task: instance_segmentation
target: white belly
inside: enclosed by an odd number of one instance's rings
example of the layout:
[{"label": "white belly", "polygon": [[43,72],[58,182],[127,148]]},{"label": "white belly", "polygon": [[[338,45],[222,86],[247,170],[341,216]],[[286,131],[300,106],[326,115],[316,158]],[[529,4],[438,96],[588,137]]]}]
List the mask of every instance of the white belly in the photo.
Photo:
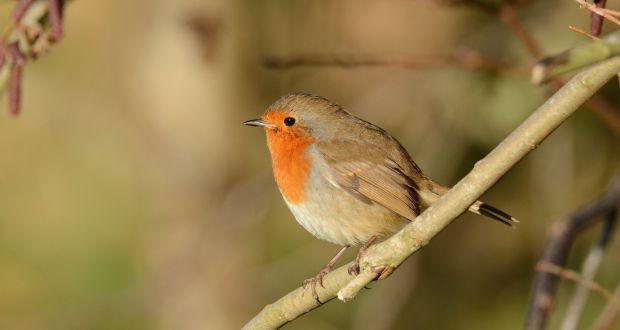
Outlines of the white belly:
[{"label": "white belly", "polygon": [[397,214],[376,203],[368,204],[363,202],[344,190],[333,185],[326,179],[318,173],[313,171],[305,191],[305,198],[304,202],[297,204],[292,203],[285,199],[286,203],[298,222],[309,232],[317,238],[339,245],[356,245],[366,242],[373,236],[390,236],[399,230],[410,221],[403,218]]}]

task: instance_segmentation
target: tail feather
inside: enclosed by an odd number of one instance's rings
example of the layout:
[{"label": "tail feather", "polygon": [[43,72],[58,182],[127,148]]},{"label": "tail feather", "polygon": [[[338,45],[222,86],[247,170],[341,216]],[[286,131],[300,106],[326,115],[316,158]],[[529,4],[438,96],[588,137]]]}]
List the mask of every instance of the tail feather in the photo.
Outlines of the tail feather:
[{"label": "tail feather", "polygon": [[468,210],[477,214],[486,216],[490,218],[501,222],[509,226],[511,226],[519,222],[519,221],[510,215],[488,204],[484,203],[480,201],[476,201]]},{"label": "tail feather", "polygon": [[[477,214],[482,215],[501,222],[511,227],[519,221],[507,213],[480,201],[476,201],[469,209],[469,211]],[[423,204],[428,207],[436,201],[439,197],[447,192],[449,188],[432,181],[429,181],[428,190],[422,190],[418,192]]]}]

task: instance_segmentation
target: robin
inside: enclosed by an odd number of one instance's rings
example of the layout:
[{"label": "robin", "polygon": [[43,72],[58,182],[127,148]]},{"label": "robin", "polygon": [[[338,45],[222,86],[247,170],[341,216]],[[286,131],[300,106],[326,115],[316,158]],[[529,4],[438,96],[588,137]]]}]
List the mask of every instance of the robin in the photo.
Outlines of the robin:
[{"label": "robin", "polygon": [[[309,232],[317,238],[342,246],[338,253],[313,277],[304,281],[304,287],[311,286],[314,298],[318,301],[316,286],[333,267],[337,260],[348,247],[362,245],[348,273],[359,274],[359,261],[370,245],[378,239],[394,234],[447,192],[449,188],[434,181],[423,173],[398,141],[381,128],[351,114],[338,105],[322,97],[299,93],[293,93],[280,98],[265,111],[260,119],[245,121],[245,125],[263,127],[267,136],[267,143],[271,154],[274,177],[284,200],[298,222]],[[483,215],[510,225],[518,221],[506,213],[478,200],[468,210],[474,213]]]}]

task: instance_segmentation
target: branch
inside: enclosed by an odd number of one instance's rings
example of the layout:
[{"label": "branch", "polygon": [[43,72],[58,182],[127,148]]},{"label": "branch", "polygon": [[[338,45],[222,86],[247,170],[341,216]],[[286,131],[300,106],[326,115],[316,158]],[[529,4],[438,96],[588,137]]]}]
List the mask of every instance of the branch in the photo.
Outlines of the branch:
[{"label": "branch", "polygon": [[[590,33],[595,36],[599,36],[602,29],[603,20],[603,16],[600,15],[596,13],[592,12],[591,15]],[[594,0],[594,3],[596,7],[601,8],[605,8],[607,0]]]},{"label": "branch", "polygon": [[[605,195],[598,199],[582,207],[565,219],[555,222],[551,230],[550,237],[542,257],[540,263],[548,263],[563,266],[575,236],[586,228],[594,224],[602,216],[609,213],[620,205],[620,175],[618,175]],[[538,272],[535,277],[533,287],[526,323],[526,329],[533,330],[540,329],[544,329],[549,313],[553,306],[554,296],[559,278],[556,275],[545,272]]]},{"label": "branch", "polygon": [[51,44],[58,41],[62,36],[62,12],[65,0],[17,0],[12,15],[13,25],[0,41],[0,92],[8,85],[9,112],[14,115],[18,114],[20,109],[23,72],[24,66],[29,58],[34,59],[49,48]]},{"label": "branch", "polygon": [[[369,248],[367,253],[360,260],[360,274],[354,278],[347,274],[347,265],[339,268],[326,276],[323,281],[325,288],[316,287],[321,301],[332,300],[337,294],[341,300],[352,299],[363,286],[376,278],[385,278],[409,256],[424,246],[456,217],[461,214],[513,166],[526,155],[537,147],[545,138],[583,104],[587,99],[620,70],[620,57],[615,57],[594,66],[578,74],[559,90],[490,153],[476,164],[471,172],[435,203],[399,232],[388,239]],[[298,288],[265,308],[245,325],[244,329],[271,329],[278,328],[320,305],[314,300],[309,290]]]},{"label": "branch", "polygon": [[578,284],[580,288],[585,288],[598,293],[606,299],[611,299],[612,293],[603,287],[598,283],[589,278],[584,277],[583,275],[571,270],[562,267],[557,265],[543,261],[536,264],[535,270],[539,272],[544,272],[555,275],[563,279],[572,281]]},{"label": "branch", "polygon": [[541,58],[542,53],[538,44],[526,28],[519,18],[516,5],[509,1],[507,1],[501,8],[499,14],[500,19],[511,31],[525,47],[530,55],[531,55],[535,58]]},{"label": "branch", "polygon": [[586,9],[597,15],[605,18],[618,25],[620,25],[620,20],[616,17],[620,17],[620,12],[604,8],[604,7],[596,3],[589,3],[584,0],[576,0],[580,5],[581,7]]},{"label": "branch", "polygon": [[476,69],[493,72],[500,71],[520,70],[517,66],[506,62],[495,62],[484,58],[475,50],[466,49],[458,51],[452,54],[442,55],[379,56],[368,54],[364,55],[342,54],[307,54],[288,56],[270,56],[266,58],[263,64],[266,68],[282,70],[305,66],[322,67],[341,67],[348,68],[384,66],[411,69],[449,66],[451,65],[460,66],[471,69]]},{"label": "branch", "polygon": [[562,330],[572,330],[577,329],[581,315],[585,306],[590,290],[604,293],[610,299],[611,293],[604,289],[597,283],[593,281],[597,270],[603,258],[605,248],[611,236],[614,226],[616,215],[616,208],[606,215],[602,230],[601,231],[600,238],[592,247],[584,261],[582,267],[581,275],[577,274],[580,280],[567,310],[562,325]]},{"label": "branch", "polygon": [[620,285],[618,285],[610,301],[606,306],[597,319],[594,324],[593,329],[598,330],[610,329],[614,321],[620,313]]},{"label": "branch", "polygon": [[554,79],[562,75],[614,56],[620,54],[620,31],[609,34],[599,40],[588,43],[563,52],[557,55],[544,58],[533,67],[531,75],[531,79],[534,84],[542,84]]}]

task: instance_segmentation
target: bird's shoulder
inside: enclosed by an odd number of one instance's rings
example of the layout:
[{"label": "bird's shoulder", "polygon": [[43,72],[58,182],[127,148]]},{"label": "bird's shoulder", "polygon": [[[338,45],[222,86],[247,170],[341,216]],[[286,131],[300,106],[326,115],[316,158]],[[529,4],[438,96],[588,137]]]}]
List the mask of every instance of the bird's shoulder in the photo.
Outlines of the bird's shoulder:
[{"label": "bird's shoulder", "polygon": [[368,203],[378,203],[408,219],[413,219],[419,212],[419,207],[417,191],[419,189],[416,182],[421,173],[399,142],[379,127],[364,121],[360,120],[355,128],[349,130],[337,138],[333,138],[326,141],[317,141],[316,149],[326,166],[325,174],[330,182]]}]

